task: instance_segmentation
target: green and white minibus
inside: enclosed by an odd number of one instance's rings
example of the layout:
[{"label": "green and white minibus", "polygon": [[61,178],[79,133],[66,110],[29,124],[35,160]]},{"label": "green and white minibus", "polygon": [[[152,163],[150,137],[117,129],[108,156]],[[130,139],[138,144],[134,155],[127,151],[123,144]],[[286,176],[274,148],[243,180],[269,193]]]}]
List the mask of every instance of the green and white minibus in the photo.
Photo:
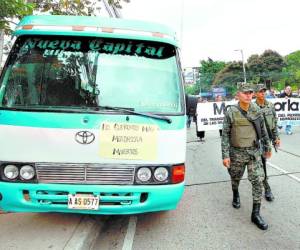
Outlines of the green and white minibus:
[{"label": "green and white minibus", "polygon": [[76,16],[26,16],[18,25],[14,33],[15,41],[2,72],[0,80],[0,210],[7,212],[55,212],[105,214],[126,214],[175,209],[182,196],[184,188],[186,145],[186,109],[180,62],[178,54],[178,43],[173,32],[164,26],[146,22],[107,18]]}]

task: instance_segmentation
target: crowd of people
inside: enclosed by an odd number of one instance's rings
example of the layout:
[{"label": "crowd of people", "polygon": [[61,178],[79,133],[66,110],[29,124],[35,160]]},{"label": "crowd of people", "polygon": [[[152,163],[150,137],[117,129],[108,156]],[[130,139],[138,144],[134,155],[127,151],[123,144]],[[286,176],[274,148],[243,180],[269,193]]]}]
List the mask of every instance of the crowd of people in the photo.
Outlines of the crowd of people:
[{"label": "crowd of people", "polygon": [[[297,92],[293,92],[291,86],[287,85],[282,91],[277,91],[273,88],[272,87],[269,89],[265,88],[265,97],[266,99],[279,98],[300,98],[300,90],[299,88]],[[187,121],[187,127],[190,128],[191,123],[193,120],[196,124],[196,132],[197,136],[201,142],[205,142],[204,136],[205,138],[205,131],[198,131],[197,121],[197,117],[195,115],[194,117],[188,116]],[[200,97],[198,99],[198,103],[203,103],[211,101],[216,102],[218,102],[226,100],[226,98],[219,94],[217,94],[211,100],[206,98]],[[285,126],[285,132],[287,135],[291,135],[293,133],[292,129],[292,125],[288,122]],[[280,124],[278,124],[279,131],[280,130],[284,127]],[[220,129],[219,132],[220,136],[222,136],[222,129]],[[238,96],[234,96],[234,100],[238,100]],[[252,98],[255,98],[255,94],[254,97]]]},{"label": "crowd of people", "polygon": [[273,88],[272,87],[268,90],[266,90],[266,97],[267,99],[272,98],[285,98],[285,97],[289,98],[293,97],[296,98],[300,98],[300,90],[299,88],[297,92],[293,92],[291,86],[287,85],[281,92],[277,91]]}]

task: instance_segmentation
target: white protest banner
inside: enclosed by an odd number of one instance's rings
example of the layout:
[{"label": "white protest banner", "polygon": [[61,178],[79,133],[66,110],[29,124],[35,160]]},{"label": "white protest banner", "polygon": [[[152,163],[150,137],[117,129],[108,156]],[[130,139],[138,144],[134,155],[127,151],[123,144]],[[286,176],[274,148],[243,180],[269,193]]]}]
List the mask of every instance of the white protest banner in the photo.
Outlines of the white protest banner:
[{"label": "white protest banner", "polygon": [[[197,130],[202,131],[215,130],[222,129],[223,123],[224,112],[227,106],[232,105],[238,102],[235,100],[231,101],[217,102],[197,103]],[[290,124],[294,126],[300,126],[300,98],[275,98],[273,99],[268,99],[268,101],[272,102],[274,105],[277,117],[278,117],[278,125],[283,126]]]},{"label": "white protest banner", "polygon": [[278,125],[283,126],[287,125],[300,126],[300,99],[298,98],[276,98],[274,99],[267,99],[274,104],[277,117],[278,117]]}]

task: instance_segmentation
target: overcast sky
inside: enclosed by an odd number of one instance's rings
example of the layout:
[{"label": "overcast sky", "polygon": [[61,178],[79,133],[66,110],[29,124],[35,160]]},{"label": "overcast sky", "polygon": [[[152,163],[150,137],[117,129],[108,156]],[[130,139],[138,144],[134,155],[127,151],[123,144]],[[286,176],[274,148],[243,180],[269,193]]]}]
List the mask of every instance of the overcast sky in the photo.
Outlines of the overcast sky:
[{"label": "overcast sky", "polygon": [[123,5],[122,14],[123,18],[146,20],[166,24],[175,30],[180,41],[181,46],[182,62],[184,67],[199,66],[199,61],[209,57],[215,60],[223,60],[228,61],[237,60],[241,60],[241,53],[234,50],[239,49],[243,49],[244,55],[246,60],[252,53],[260,54],[266,49],[270,49],[275,50],[283,56],[300,49],[300,34],[299,30],[300,20],[300,0],[131,0],[131,3]]}]

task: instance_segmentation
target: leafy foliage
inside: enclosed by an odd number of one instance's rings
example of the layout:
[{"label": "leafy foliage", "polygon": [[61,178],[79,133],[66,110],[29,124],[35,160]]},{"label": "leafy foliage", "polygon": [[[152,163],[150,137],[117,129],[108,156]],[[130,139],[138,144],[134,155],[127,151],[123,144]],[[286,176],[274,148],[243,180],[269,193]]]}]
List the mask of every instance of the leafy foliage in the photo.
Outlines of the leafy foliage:
[{"label": "leafy foliage", "polygon": [[43,1],[37,0],[31,0],[35,5],[37,10],[38,10],[42,12],[49,12],[49,14],[56,15],[84,15],[88,16],[95,15],[96,11],[100,9],[98,8],[94,8],[94,4],[92,1],[86,0],[41,0]]},{"label": "leafy foliage", "polygon": [[[269,88],[271,84],[278,87],[282,85],[281,83],[290,79],[291,70],[287,68],[287,64],[284,58],[280,54],[275,51],[271,50],[265,50],[262,55],[255,54],[250,56],[245,66],[246,70],[247,81],[254,83],[260,83],[265,82]],[[229,93],[233,94],[236,89],[236,83],[244,81],[243,76],[243,66],[241,61],[237,62],[231,62],[226,65],[222,70],[217,73],[213,80],[212,85],[217,85],[225,87]],[[300,64],[300,57],[296,60],[294,55],[293,60],[290,56],[290,62],[294,65],[295,61],[299,60],[299,65],[294,66],[299,69]]]},{"label": "leafy foliage", "polygon": [[34,4],[30,3],[26,3],[26,0],[1,0],[0,3],[0,30],[4,30],[5,34],[10,34],[11,32],[10,23],[13,23],[13,19],[19,19],[26,15],[28,15],[32,14],[34,8]]},{"label": "leafy foliage", "polygon": [[244,80],[243,69],[242,62],[232,62],[228,64],[221,70],[221,71],[217,73],[213,82],[214,85],[217,85],[225,87],[229,93],[233,94],[236,88],[236,84],[239,82],[243,82]]},{"label": "leafy foliage", "polygon": [[207,59],[209,60],[201,60],[200,62],[199,75],[200,76],[198,81],[197,81],[192,93],[190,94],[199,94],[201,88],[201,91],[208,91],[211,89],[215,75],[225,67],[226,63],[222,61],[214,61],[210,58]]},{"label": "leafy foliage", "polygon": [[108,3],[111,5],[116,7],[117,8],[121,9],[122,7],[121,3],[122,1],[126,3],[128,3],[131,1],[129,0],[108,0]]},{"label": "leafy foliage", "polygon": [[200,92],[197,93],[195,87],[197,85],[185,85],[185,93],[190,95],[194,95],[198,94]]},{"label": "leafy foliage", "polygon": [[283,71],[285,74],[286,75],[284,79],[285,85],[290,85],[295,87],[293,88],[300,88],[300,51],[296,51],[290,54],[285,57],[286,65],[283,69]]},{"label": "leafy foliage", "polygon": [[247,68],[251,70],[247,70],[247,74],[249,81],[250,79],[255,82],[260,82],[260,75],[263,74],[263,68],[261,68],[262,62],[263,64],[262,59],[258,54],[254,54],[249,57],[247,63]]},{"label": "leafy foliage", "polygon": [[[91,16],[95,16],[100,13],[100,8],[97,4],[102,0],[30,0],[30,2],[34,3],[36,7],[36,9],[42,12],[48,12],[53,15],[78,15]],[[108,0],[108,4],[117,8],[120,9],[122,8],[122,1],[128,3],[131,1],[129,0]]]},{"label": "leafy foliage", "polygon": [[209,57],[207,61],[204,60],[200,61],[200,65],[201,64],[199,72],[201,76],[201,80],[202,86],[204,89],[207,89],[207,87],[213,84],[213,81],[215,77],[216,73],[220,72],[226,65],[226,63],[221,61],[214,61],[211,59]]},{"label": "leafy foliage", "polygon": [[257,55],[254,55],[249,58],[247,63],[249,78],[252,82],[265,82],[265,83],[277,81],[282,77],[282,70],[283,68],[286,64],[283,57],[278,53],[276,51],[270,50],[265,50],[261,56]]}]

